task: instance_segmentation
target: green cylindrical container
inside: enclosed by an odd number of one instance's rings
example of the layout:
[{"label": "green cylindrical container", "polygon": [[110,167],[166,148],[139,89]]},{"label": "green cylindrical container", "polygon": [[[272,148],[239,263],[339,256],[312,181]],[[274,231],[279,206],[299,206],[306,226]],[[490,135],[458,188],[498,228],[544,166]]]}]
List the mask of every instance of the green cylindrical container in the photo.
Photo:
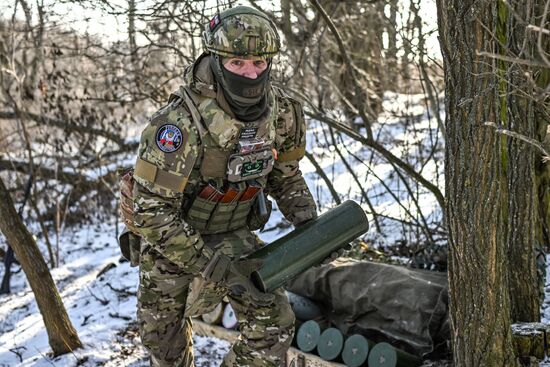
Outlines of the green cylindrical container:
[{"label": "green cylindrical container", "polygon": [[364,210],[354,201],[349,200],[298,228],[281,238],[253,253],[247,258],[255,258],[264,260],[262,268],[252,274],[252,279],[257,287],[264,292],[271,292],[311,267],[319,264],[333,252],[345,246],[350,242],[368,230],[368,221]]},{"label": "green cylindrical container", "polygon": [[368,367],[397,367],[397,354],[392,346],[387,343],[382,342],[375,345],[370,352],[368,359]]},{"label": "green cylindrical container", "polygon": [[296,319],[301,320],[308,320],[317,319],[322,317],[322,312],[318,305],[310,299],[288,291],[285,291],[287,297],[296,317]]},{"label": "green cylindrical container", "polygon": [[298,330],[296,337],[297,346],[301,351],[305,352],[309,352],[315,349],[317,346],[321,332],[320,326],[317,322],[313,320],[309,320],[301,325]]},{"label": "green cylindrical container", "polygon": [[422,362],[421,358],[415,356],[394,347],[387,343],[383,342],[375,345],[371,350],[368,357],[368,367],[412,367],[419,366]]},{"label": "green cylindrical container", "polygon": [[355,334],[346,339],[342,353],[342,359],[346,366],[351,367],[358,367],[362,366],[366,363],[369,350],[369,344],[366,338],[361,335]]},{"label": "green cylindrical container", "polygon": [[340,354],[343,348],[344,342],[342,333],[337,329],[332,327],[323,331],[320,336],[317,345],[317,351],[319,356],[325,360],[330,361],[335,360]]}]

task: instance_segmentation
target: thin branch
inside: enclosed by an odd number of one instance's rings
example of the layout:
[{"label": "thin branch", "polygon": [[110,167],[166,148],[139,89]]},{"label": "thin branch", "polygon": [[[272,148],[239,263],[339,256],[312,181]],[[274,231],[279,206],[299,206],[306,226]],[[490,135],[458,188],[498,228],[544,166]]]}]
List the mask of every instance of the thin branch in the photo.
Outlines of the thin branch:
[{"label": "thin branch", "polygon": [[338,194],[329,178],[327,177],[322,168],[315,159],[313,155],[307,151],[306,150],[305,155],[314,166],[316,170],[316,171],[319,175],[325,182],[334,199],[337,204],[341,204],[341,200]]},{"label": "thin branch", "polygon": [[550,35],[550,30],[541,28],[537,26],[529,24],[526,28],[526,29],[537,32],[541,32],[541,33],[546,35]]},{"label": "thin branch", "polygon": [[486,56],[491,58],[500,60],[513,63],[529,66],[536,67],[550,68],[550,63],[548,64],[543,63],[532,60],[528,60],[519,58],[515,58],[483,51],[476,51],[476,55],[481,56]]},{"label": "thin branch", "polygon": [[412,178],[421,184],[427,189],[433,193],[442,209],[445,207],[445,199],[438,187],[429,181],[420,174],[414,170],[415,169],[395,155],[378,142],[364,137],[356,133],[348,127],[333,119],[325,115],[318,113],[312,113],[305,109],[305,114],[312,118],[325,123],[339,131],[349,136],[367,146],[370,147],[376,151],[389,161],[394,163]]},{"label": "thin branch", "polygon": [[[108,132],[102,129],[98,129],[90,127],[77,125],[77,124],[66,121],[32,113],[24,111],[20,111],[20,113],[29,118],[37,122],[41,122],[50,125],[69,130],[70,131],[75,131],[83,134],[85,133],[94,135],[101,136],[114,142],[120,145],[124,145],[124,139],[114,134]],[[5,111],[0,111],[0,119],[14,119],[18,117],[15,112]]]},{"label": "thin branch", "polygon": [[[379,222],[377,213],[362,185],[357,175],[344,156],[338,147],[338,143],[335,138],[333,129],[329,127],[329,130],[334,148],[340,158],[341,161],[351,175],[359,189],[363,198],[367,204],[372,214],[376,229],[378,233],[383,233]],[[339,135],[340,140],[343,145],[345,144],[341,136]]]},{"label": "thin branch", "polygon": [[310,0],[310,1],[320,14],[328,25],[338,44],[338,46],[344,60],[345,65],[350,77],[351,81],[354,85],[356,101],[360,116],[362,119],[367,133],[367,137],[371,139],[373,135],[370,120],[375,119],[375,113],[369,112],[371,119],[367,117],[366,113],[368,106],[364,103],[368,98],[367,94],[364,99],[362,95],[367,93],[359,84],[359,79],[356,73],[356,69],[353,64],[353,62],[348,53],[342,38],[338,30],[329,16],[320,4],[318,0]]},{"label": "thin branch", "polygon": [[540,151],[542,155],[542,162],[545,163],[550,161],[550,155],[539,141],[533,139],[521,134],[503,128],[502,125],[497,125],[496,123],[487,121],[483,125],[494,128],[496,133],[508,136],[523,141],[529,145],[534,147]]}]

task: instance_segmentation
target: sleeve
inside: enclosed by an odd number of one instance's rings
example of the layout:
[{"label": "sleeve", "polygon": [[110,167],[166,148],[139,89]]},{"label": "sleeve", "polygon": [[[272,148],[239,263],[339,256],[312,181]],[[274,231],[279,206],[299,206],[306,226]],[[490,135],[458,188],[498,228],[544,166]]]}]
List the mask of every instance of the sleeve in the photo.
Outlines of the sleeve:
[{"label": "sleeve", "polygon": [[299,168],[299,162],[305,154],[306,140],[306,123],[300,103],[288,97],[279,97],[279,114],[276,124],[276,134],[275,147],[278,153],[273,170],[268,177],[266,192],[276,200],[278,206],[286,218],[295,225],[317,217],[316,204]]},{"label": "sleeve", "polygon": [[181,218],[181,209],[183,201],[183,191],[198,154],[197,139],[192,123],[184,111],[174,110],[168,107],[156,113],[142,134],[134,174],[135,183],[133,192],[134,208],[134,220],[139,234],[159,253],[186,271],[195,274],[201,271],[212,257],[212,250],[205,246],[199,233]]}]

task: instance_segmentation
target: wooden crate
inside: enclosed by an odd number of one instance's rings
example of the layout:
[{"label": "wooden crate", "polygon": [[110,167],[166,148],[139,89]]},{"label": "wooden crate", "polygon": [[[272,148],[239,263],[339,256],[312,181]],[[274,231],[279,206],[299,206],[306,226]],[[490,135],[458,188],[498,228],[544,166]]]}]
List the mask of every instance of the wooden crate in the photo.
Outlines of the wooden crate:
[{"label": "wooden crate", "polygon": [[[286,367],[346,367],[343,364],[326,361],[315,355],[303,352],[295,348],[291,347],[287,352],[285,364]],[[214,337],[225,340],[232,343],[236,340],[239,334],[238,332],[232,330],[228,330],[222,327],[208,324],[198,319],[193,319],[193,330],[197,335],[209,337]]]}]

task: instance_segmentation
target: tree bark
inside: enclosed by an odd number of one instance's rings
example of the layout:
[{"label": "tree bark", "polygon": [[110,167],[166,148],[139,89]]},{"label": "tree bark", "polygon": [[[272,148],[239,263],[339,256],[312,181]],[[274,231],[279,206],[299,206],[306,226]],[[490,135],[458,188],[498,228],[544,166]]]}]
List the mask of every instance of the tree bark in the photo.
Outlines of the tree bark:
[{"label": "tree bark", "polygon": [[388,46],[386,50],[386,71],[385,75],[386,81],[384,88],[391,91],[397,91],[399,71],[397,67],[397,62],[398,58],[397,53],[398,49],[397,44],[397,31],[398,27],[397,20],[397,16],[398,0],[388,0],[385,6],[389,7],[389,16],[385,28],[385,30],[388,36]]},{"label": "tree bark", "polygon": [[[538,203],[538,211],[536,233],[536,242],[542,250],[550,251],[550,164],[542,162],[542,160],[537,156],[535,170],[537,186]],[[534,97],[545,103],[537,103],[534,107],[534,117],[536,125],[536,138],[542,142],[547,151],[550,150],[550,133],[548,130],[548,123],[550,120],[550,109],[548,85],[550,85],[550,65],[546,68],[538,68],[537,72],[534,76],[537,88],[544,93],[536,93]],[[539,270],[539,295],[544,298],[545,273],[546,265],[543,260]],[[546,50],[550,50],[550,37],[540,34],[541,39],[541,49]],[[544,3],[539,1],[535,10],[538,16],[537,21],[542,22],[540,15],[544,13]],[[536,37],[540,36],[536,31]]]},{"label": "tree bark", "polygon": [[[535,150],[521,141],[509,138],[502,157],[507,163],[506,172],[508,187],[508,244],[510,264],[509,283],[511,302],[511,322],[536,322],[540,320],[540,302],[537,275],[535,248],[537,241],[538,218],[539,214],[537,192]],[[534,113],[537,102],[533,98],[535,91],[531,82],[525,77],[526,73],[533,75],[538,74],[537,68],[501,61],[497,61],[499,72],[503,77],[499,84],[502,124],[510,130],[534,139],[538,123]],[[497,5],[498,17],[497,36],[499,40],[499,54],[510,54],[525,59],[533,59],[536,52],[536,35],[526,30],[524,22],[529,23],[536,17],[537,7],[533,5],[541,0],[511,0],[508,6],[501,2]]]},{"label": "tree bark", "polygon": [[440,41],[445,64],[446,98],[446,130],[447,134],[445,160],[446,194],[446,216],[449,232],[449,279],[450,311],[454,364],[458,366],[513,367],[518,365],[513,348],[510,318],[510,298],[508,287],[509,260],[506,241],[507,219],[503,198],[507,198],[502,154],[506,140],[483,126],[483,122],[498,120],[501,110],[498,101],[497,75],[491,62],[481,58],[475,51],[493,51],[496,41],[492,36],[495,32],[495,1],[451,0],[437,0]]},{"label": "tree bark", "polygon": [[14,250],[15,254],[25,273],[33,291],[47,331],[50,345],[55,356],[67,353],[81,347],[81,342],[68,316],[48,268],[32,236],[28,231],[15,210],[12,200],[2,180],[0,178],[0,229],[5,236],[7,241]]}]

